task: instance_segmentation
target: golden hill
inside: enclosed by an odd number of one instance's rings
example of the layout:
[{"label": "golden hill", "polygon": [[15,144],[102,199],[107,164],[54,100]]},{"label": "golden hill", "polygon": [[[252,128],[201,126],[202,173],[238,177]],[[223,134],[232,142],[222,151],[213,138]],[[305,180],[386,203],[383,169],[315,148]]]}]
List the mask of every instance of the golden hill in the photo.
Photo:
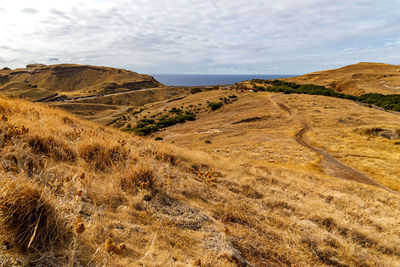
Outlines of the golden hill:
[{"label": "golden hill", "polygon": [[[397,129],[394,120],[398,115],[357,106],[354,102],[317,96],[240,92],[228,90],[217,90],[190,95],[180,100],[157,102],[145,105],[142,111],[131,116],[132,121],[174,108],[190,109],[195,106],[200,110],[196,120],[166,128],[156,134],[165,138],[157,142],[81,120],[63,111],[19,100],[0,98],[1,183],[0,196],[0,239],[3,246],[0,251],[0,265],[61,265],[184,266],[384,266],[396,266],[400,259],[398,210],[400,197],[385,187],[398,190],[397,160],[399,152],[395,140],[364,133],[379,123],[388,131]],[[326,158],[296,142],[297,133],[304,128],[306,122],[309,126],[302,141],[337,157],[343,164],[366,174],[386,187],[348,181],[330,165]],[[233,94],[237,94],[237,100],[212,111],[206,108],[208,103]]]},{"label": "golden hill", "polygon": [[340,92],[353,95],[359,95],[367,93],[398,94],[400,94],[400,66],[380,63],[359,63],[337,69],[315,72],[301,76],[283,79],[284,80],[294,82],[301,84],[315,84],[328,87]]},{"label": "golden hill", "polygon": [[150,76],[136,73],[131,71],[106,67],[68,64],[49,65],[37,64],[30,64],[25,68],[12,70],[6,69],[0,70],[0,92],[8,96],[24,98],[31,100],[43,100],[47,98],[64,95],[68,97],[99,95],[129,91],[146,88],[159,87],[163,85]]},{"label": "golden hill", "polygon": [[166,87],[149,75],[139,74],[128,70],[86,65],[64,64],[55,65],[31,64],[27,68],[11,70],[7,68],[0,70],[0,94],[9,97],[16,97],[38,102],[45,102],[52,106],[66,110],[82,118],[106,125],[123,116],[127,115],[129,110],[136,108],[148,103],[163,101],[168,101],[213,88],[179,87]]}]

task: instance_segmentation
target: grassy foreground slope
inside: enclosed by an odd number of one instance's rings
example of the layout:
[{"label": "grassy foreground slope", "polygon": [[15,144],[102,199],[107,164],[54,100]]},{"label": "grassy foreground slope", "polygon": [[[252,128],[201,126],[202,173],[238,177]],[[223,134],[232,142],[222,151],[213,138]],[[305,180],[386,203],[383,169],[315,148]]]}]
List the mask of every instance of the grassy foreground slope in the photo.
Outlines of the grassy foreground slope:
[{"label": "grassy foreground slope", "polygon": [[359,64],[350,65],[337,69],[315,72],[301,76],[283,79],[284,80],[301,84],[315,84],[325,86],[346,94],[356,95],[356,96],[367,93],[398,94],[400,94],[400,66],[380,63],[370,63],[364,62]]},{"label": "grassy foreground slope", "polygon": [[[83,121],[62,111],[23,101],[0,98],[1,184],[0,195],[0,238],[3,245],[0,251],[0,263],[6,265],[38,264],[49,265],[89,265],[156,266],[325,266],[334,265],[397,266],[400,259],[400,219],[397,215],[400,197],[377,187],[331,178],[317,170],[282,164],[269,164],[214,152],[207,153],[178,147],[145,139]],[[229,110],[248,110],[248,103],[266,104],[266,97],[258,98],[246,93],[239,100],[212,113],[206,113],[198,120],[169,128],[188,127],[208,116],[219,116]],[[295,120],[276,109],[272,109],[266,116],[277,116],[290,123]],[[243,121],[235,125],[246,125],[246,112],[234,122]],[[305,150],[305,161],[314,156]]]}]

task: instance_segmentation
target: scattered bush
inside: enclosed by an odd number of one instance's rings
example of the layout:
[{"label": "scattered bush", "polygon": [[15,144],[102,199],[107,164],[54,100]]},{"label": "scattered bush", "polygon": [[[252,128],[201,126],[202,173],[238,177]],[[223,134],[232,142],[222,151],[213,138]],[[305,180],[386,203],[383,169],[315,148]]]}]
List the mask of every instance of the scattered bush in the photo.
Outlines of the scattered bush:
[{"label": "scattered bush", "polygon": [[172,108],[169,112],[176,115],[172,117],[170,117],[167,115],[161,117],[156,120],[154,119],[142,119],[138,122],[134,128],[127,128],[126,131],[133,132],[139,135],[147,135],[156,132],[160,129],[175,125],[179,123],[183,123],[187,121],[192,121],[196,119],[196,114],[190,111],[185,111],[185,112],[180,109]]},{"label": "scattered bush", "polygon": [[205,142],[206,144],[210,144],[211,142],[211,140],[206,139]]},{"label": "scattered bush", "polygon": [[208,107],[213,111],[214,111],[222,107],[223,105],[223,103],[221,102],[210,102],[209,104],[208,102]]},{"label": "scattered bush", "polygon": [[159,141],[163,140],[163,138],[158,136],[154,138],[156,139],[154,140]]},{"label": "scattered bush", "polygon": [[[184,123],[187,121],[192,121],[196,119],[196,117],[200,110],[200,108],[195,108],[193,104],[186,106],[180,106],[180,108],[174,107],[169,110],[167,114],[158,118],[156,117],[162,114],[161,112],[151,115],[149,119],[145,116],[137,122],[133,129],[129,123],[124,130],[124,131],[137,133],[135,134],[143,136],[159,131],[161,129],[175,125],[179,123]],[[231,103],[237,100],[237,95],[231,95],[228,97],[221,97],[219,102],[211,102],[207,101],[208,107],[213,111],[218,109],[223,106],[224,103],[227,104]],[[197,105],[201,106],[201,103]],[[163,110],[166,112],[166,109]]]},{"label": "scattered bush", "polygon": [[178,108],[173,107],[170,111],[169,109],[169,113],[180,114],[182,113],[182,110]]}]

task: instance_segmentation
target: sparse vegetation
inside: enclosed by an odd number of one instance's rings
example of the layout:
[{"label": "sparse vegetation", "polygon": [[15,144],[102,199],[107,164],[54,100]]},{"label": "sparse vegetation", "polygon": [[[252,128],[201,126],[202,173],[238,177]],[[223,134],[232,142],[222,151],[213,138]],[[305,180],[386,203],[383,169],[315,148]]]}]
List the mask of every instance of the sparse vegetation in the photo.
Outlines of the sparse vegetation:
[{"label": "sparse vegetation", "polygon": [[[194,106],[195,105],[190,104],[186,106],[182,105],[178,108],[179,107],[173,107],[167,111],[168,110],[164,109],[164,114],[160,112],[151,115],[149,120],[146,116],[142,116],[142,118],[136,122],[136,124],[133,128],[129,122],[123,130],[129,132],[133,132],[138,135],[145,136],[156,132],[161,129],[169,127],[180,123],[184,123],[188,121],[194,121],[199,113],[201,109]],[[229,104],[237,100],[237,95],[231,95],[228,97],[223,97],[220,102],[207,102],[210,110],[213,111],[217,110],[225,104]],[[142,110],[138,113],[134,113],[139,115]],[[152,112],[148,111],[147,113],[149,114]],[[124,121],[123,116],[122,119]]]},{"label": "sparse vegetation", "polygon": [[[200,119],[208,119],[204,131],[193,137],[175,135],[173,139],[178,144],[199,145],[193,150],[131,135],[111,128],[103,127],[81,120],[61,111],[19,100],[0,98],[0,181],[3,186],[0,190],[0,260],[17,259],[18,265],[65,266],[86,266],[185,265],[224,266],[251,265],[256,266],[363,265],[376,266],[397,263],[400,249],[397,240],[399,218],[395,216],[400,203],[398,195],[367,185],[336,179],[305,165],[316,158],[312,151],[301,150],[290,138],[291,125],[295,129],[300,128],[284,113],[270,107],[269,96],[245,94],[241,103],[245,108],[234,121],[242,121],[239,125],[228,121],[222,126],[221,121],[231,108],[223,108],[210,116],[209,108],[203,104],[202,115],[192,124],[201,123]],[[335,126],[335,135],[330,131],[310,132],[309,138],[313,140],[340,138],[340,143],[366,142],[370,136],[347,132],[336,126],[343,110],[349,113],[358,113],[360,106],[340,108],[336,99],[320,97],[321,104],[313,106],[314,96],[284,95],[291,106],[306,107],[307,115],[318,123],[328,122]],[[393,155],[393,163],[398,158],[392,140],[376,138],[372,149],[381,146],[391,153],[376,155],[376,151],[368,150],[368,163],[380,156],[371,168],[386,168],[390,172],[396,173],[388,156]],[[166,111],[152,118],[146,116],[145,126],[156,125],[161,117],[172,118],[186,113],[187,108],[170,112],[172,103]],[[370,125],[365,116],[345,115],[364,120],[359,128],[390,128]],[[331,147],[346,160],[350,152],[332,144]],[[67,154],[59,151],[74,151],[75,160],[59,160]],[[381,112],[382,126],[395,114]],[[237,131],[207,132],[217,126]],[[10,214],[31,214],[17,217],[26,219],[10,221]],[[214,142],[212,146],[205,145],[200,137]],[[17,232],[26,232],[22,239],[15,238]],[[152,114],[158,114],[162,107],[150,110]],[[283,161],[282,156],[291,157],[291,161]],[[353,149],[365,151],[364,145]],[[243,140],[243,129],[249,133]],[[323,109],[324,104],[336,108]],[[360,107],[371,114],[375,111]],[[223,137],[229,146],[223,147]],[[207,153],[198,151],[202,146]],[[320,114],[312,110],[324,110]],[[229,138],[220,135],[229,133]],[[239,157],[237,150],[245,156]],[[237,141],[233,146],[231,140]]]},{"label": "sparse vegetation", "polygon": [[134,128],[126,128],[125,130],[129,132],[133,132],[139,135],[145,135],[156,132],[160,129],[175,125],[179,123],[183,123],[187,121],[192,121],[196,119],[196,114],[190,111],[184,111],[175,108],[170,111],[173,115],[171,118],[168,114],[157,119],[146,119],[146,118],[139,120],[139,121]]}]

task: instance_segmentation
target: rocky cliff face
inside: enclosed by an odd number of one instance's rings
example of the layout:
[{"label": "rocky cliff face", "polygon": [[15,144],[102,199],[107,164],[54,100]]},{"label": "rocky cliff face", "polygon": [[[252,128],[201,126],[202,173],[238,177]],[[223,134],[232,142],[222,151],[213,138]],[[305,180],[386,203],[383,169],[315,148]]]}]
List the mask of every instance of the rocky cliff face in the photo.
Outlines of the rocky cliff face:
[{"label": "rocky cliff face", "polygon": [[64,94],[80,96],[98,94],[109,94],[140,89],[160,87],[163,85],[151,76],[138,73],[122,69],[84,65],[63,64],[55,65],[31,64],[25,68],[12,70],[10,69],[4,69],[0,70],[0,93],[10,96],[27,98],[31,100],[36,100],[58,94]]}]

